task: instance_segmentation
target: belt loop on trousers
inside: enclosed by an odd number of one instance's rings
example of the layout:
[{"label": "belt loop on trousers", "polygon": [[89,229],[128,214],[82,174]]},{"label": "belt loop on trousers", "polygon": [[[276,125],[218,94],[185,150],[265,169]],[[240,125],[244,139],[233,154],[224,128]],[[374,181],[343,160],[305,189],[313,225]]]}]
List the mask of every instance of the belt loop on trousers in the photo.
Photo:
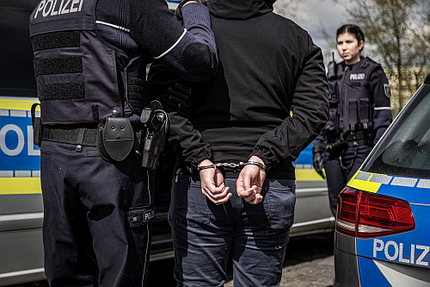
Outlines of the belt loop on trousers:
[{"label": "belt loop on trousers", "polygon": [[83,151],[82,150],[82,146],[84,137],[85,130],[87,129],[81,128],[80,128],[78,132],[77,141],[76,151],[79,152]]}]

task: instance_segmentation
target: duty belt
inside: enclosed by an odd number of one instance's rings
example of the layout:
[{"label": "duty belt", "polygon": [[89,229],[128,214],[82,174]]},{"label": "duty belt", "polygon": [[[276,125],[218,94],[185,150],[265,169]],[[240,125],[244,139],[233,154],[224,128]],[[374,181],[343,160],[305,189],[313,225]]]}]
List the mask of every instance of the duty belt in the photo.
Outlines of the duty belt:
[{"label": "duty belt", "polygon": [[47,126],[43,126],[42,135],[42,140],[57,142],[78,145],[85,146],[89,146],[96,147],[97,135],[97,128],[52,128]]}]

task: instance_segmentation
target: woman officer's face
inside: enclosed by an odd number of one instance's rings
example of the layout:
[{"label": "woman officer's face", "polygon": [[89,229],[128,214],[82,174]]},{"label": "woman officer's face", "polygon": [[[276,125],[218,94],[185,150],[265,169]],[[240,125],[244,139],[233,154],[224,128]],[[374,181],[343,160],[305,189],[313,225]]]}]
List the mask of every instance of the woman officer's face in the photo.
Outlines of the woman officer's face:
[{"label": "woman officer's face", "polygon": [[348,33],[344,33],[344,34],[339,35],[337,39],[337,47],[339,54],[345,61],[346,65],[351,65],[356,63],[360,61],[360,53],[364,45],[364,41],[360,41],[360,43],[358,43],[358,41],[354,35]]}]

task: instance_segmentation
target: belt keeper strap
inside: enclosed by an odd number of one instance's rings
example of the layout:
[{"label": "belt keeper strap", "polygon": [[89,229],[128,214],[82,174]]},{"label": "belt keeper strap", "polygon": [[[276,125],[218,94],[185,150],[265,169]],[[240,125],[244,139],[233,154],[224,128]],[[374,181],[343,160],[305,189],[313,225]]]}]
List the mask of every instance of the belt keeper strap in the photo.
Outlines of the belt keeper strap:
[{"label": "belt keeper strap", "polygon": [[83,143],[84,135],[86,129],[82,128],[80,128],[78,132],[77,140],[77,144],[80,145],[84,144]]}]

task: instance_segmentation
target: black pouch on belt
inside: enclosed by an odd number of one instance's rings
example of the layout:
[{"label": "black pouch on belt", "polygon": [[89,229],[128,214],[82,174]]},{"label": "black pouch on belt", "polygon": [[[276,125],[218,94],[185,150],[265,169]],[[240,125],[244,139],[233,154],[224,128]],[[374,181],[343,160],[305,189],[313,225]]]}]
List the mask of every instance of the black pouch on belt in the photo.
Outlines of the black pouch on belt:
[{"label": "black pouch on belt", "polygon": [[34,144],[40,146],[42,141],[42,124],[41,119],[40,117],[36,117],[36,108],[41,104],[37,103],[34,103],[31,108],[31,112],[33,131],[33,140]]},{"label": "black pouch on belt", "polygon": [[131,152],[134,146],[134,133],[133,128],[130,122],[129,118],[121,117],[117,117],[113,118],[106,118],[101,121],[98,126],[97,141],[97,147],[101,157],[107,161],[112,162],[119,162],[124,160]]}]

